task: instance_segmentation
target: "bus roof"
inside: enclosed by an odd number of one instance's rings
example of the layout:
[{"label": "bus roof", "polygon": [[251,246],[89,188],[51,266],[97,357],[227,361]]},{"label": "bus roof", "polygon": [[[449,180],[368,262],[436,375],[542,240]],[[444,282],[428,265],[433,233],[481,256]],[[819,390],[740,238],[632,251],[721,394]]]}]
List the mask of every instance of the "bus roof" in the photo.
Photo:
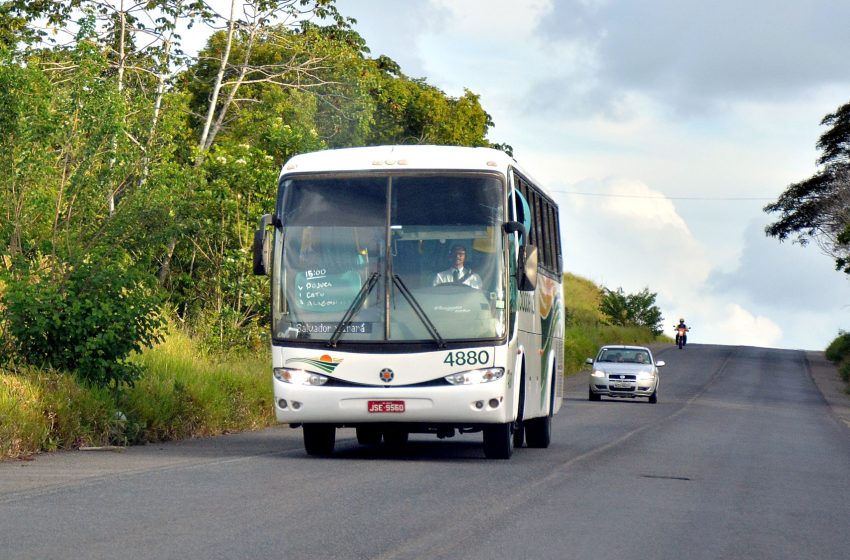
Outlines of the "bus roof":
[{"label": "bus roof", "polygon": [[493,148],[425,145],[388,145],[381,146],[346,148],[320,151],[296,155],[287,161],[282,168],[281,176],[291,173],[303,173],[337,171],[448,170],[498,171],[504,174],[512,167],[516,169],[530,180],[534,180],[516,161],[504,152]]}]

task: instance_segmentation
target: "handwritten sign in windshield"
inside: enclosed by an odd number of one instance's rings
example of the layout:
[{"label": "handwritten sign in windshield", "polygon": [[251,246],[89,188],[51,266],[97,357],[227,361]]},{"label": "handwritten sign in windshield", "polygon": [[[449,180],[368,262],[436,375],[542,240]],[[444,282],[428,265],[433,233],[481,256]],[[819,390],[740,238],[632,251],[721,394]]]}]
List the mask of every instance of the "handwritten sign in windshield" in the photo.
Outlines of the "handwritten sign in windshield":
[{"label": "handwritten sign in windshield", "polygon": [[295,278],[296,298],[297,305],[304,311],[321,312],[337,312],[344,311],[349,307],[360,290],[361,284],[361,278],[357,272],[351,271],[340,273],[328,273],[326,269],[317,268],[297,273]]}]

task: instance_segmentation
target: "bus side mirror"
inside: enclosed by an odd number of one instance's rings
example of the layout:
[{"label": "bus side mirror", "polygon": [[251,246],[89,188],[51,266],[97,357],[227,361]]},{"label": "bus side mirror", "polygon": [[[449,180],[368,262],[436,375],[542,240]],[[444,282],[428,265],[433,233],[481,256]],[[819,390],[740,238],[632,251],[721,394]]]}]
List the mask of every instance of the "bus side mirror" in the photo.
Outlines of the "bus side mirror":
[{"label": "bus side mirror", "polygon": [[525,244],[526,234],[526,230],[525,226],[521,223],[517,221],[510,221],[502,224],[503,233],[508,234],[519,233],[521,237],[522,244]]},{"label": "bus side mirror", "polygon": [[517,221],[509,221],[502,224],[502,229],[505,234],[510,234],[519,233],[521,241],[517,261],[517,289],[521,291],[534,291],[536,286],[537,280],[538,257],[537,248],[526,243],[527,235],[526,229],[524,225]]},{"label": "bus side mirror", "polygon": [[524,245],[519,248],[517,279],[517,286],[519,291],[534,291],[537,283],[538,263],[538,255],[537,248],[532,245]]},{"label": "bus side mirror", "polygon": [[267,275],[270,269],[271,241],[272,236],[269,233],[268,228],[274,221],[272,215],[266,213],[260,220],[258,228],[255,232],[253,246],[253,273],[256,275]]}]

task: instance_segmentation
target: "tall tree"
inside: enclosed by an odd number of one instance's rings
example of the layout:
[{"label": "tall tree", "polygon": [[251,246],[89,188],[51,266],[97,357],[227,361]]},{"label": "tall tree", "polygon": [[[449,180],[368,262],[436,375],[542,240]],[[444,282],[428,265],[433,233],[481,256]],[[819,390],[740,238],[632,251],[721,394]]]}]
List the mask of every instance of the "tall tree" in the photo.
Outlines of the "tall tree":
[{"label": "tall tree", "polygon": [[[195,165],[200,166],[222,127],[243,85],[258,82],[274,83],[287,88],[311,87],[322,81],[317,73],[324,61],[305,51],[289,59],[269,65],[255,66],[251,64],[254,47],[261,40],[284,40],[293,28],[302,27],[302,22],[312,14],[318,17],[332,19],[335,26],[347,28],[351,21],[339,15],[333,0],[231,0],[229,14],[225,17],[226,31],[219,33],[213,44],[219,43],[212,49],[207,49],[207,57],[212,56],[211,65],[216,68],[201,128]],[[274,27],[270,27],[270,21],[279,21]],[[238,42],[240,47],[238,52],[234,48]]]},{"label": "tall tree", "polygon": [[817,162],[820,167],[812,177],[789,186],[774,203],[769,204],[763,209],[768,213],[779,213],[779,219],[765,228],[767,235],[783,241],[792,237],[803,246],[814,240],[824,253],[834,258],[838,270],[850,275],[850,102],[823,118],[821,124],[830,128],[820,136],[817,146],[822,153]]},{"label": "tall tree", "polygon": [[655,336],[659,335],[663,330],[661,323],[663,319],[660,309],[655,305],[657,294],[651,292],[646,288],[636,294],[626,294],[621,287],[614,291],[603,287],[603,294],[599,309],[612,325],[632,327],[644,327],[650,329]]},{"label": "tall tree", "polygon": [[376,104],[375,121],[368,142],[375,144],[402,143],[437,144],[471,146],[489,146],[486,136],[489,129],[493,124],[491,117],[481,108],[479,96],[466,89],[460,98],[451,97],[422,79],[412,79],[404,75],[396,62],[382,55],[374,61],[379,75],[371,92]]}]

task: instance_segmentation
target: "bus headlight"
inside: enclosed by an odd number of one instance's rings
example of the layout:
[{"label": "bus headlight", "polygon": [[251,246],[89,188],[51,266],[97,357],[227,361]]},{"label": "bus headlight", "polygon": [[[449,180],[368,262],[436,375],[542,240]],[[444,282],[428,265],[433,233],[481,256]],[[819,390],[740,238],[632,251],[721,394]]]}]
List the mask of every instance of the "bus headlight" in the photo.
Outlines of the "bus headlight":
[{"label": "bus headlight", "polygon": [[445,376],[446,381],[453,385],[468,385],[486,383],[492,382],[502,378],[504,375],[504,368],[485,368],[460,372]]},{"label": "bus headlight", "polygon": [[323,385],[328,382],[328,377],[313,372],[309,372],[301,369],[285,368],[274,368],[274,377],[280,381],[286,383],[298,385],[317,386]]}]

